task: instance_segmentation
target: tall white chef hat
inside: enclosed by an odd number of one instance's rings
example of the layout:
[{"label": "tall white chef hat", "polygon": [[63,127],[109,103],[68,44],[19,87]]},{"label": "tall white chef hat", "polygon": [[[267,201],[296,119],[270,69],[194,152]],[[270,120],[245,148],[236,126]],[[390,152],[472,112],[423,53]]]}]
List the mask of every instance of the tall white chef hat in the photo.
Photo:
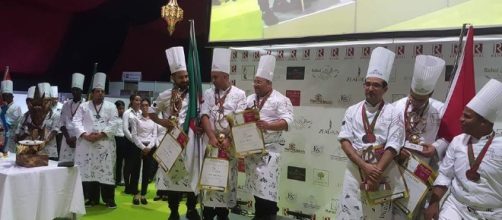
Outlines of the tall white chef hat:
[{"label": "tall white chef hat", "polygon": [[94,74],[93,80],[92,89],[96,89],[97,88],[105,90],[106,78],[106,74],[102,72],[98,72]]},{"label": "tall white chef hat", "polygon": [[417,55],[414,68],[414,72],[412,80],[411,88],[413,92],[419,95],[428,95],[433,92],[438,79],[443,70],[446,62],[442,59],[434,56],[426,55]]},{"label": "tall white chef hat", "polygon": [[79,88],[83,90],[84,81],[86,76],[80,73],[73,73],[72,76],[72,81],[71,88]]},{"label": "tall white chef hat", "polygon": [[230,61],[231,51],[230,49],[216,48],[213,51],[212,67],[211,71],[219,71],[228,74],[230,73]]},{"label": "tall white chef hat", "polygon": [[269,80],[269,81],[273,81],[274,70],[275,68],[276,60],[275,56],[271,55],[264,55],[260,57],[260,58],[257,70],[255,77],[258,77]]},{"label": "tall white chef hat", "polygon": [[166,55],[169,65],[171,73],[171,74],[180,71],[185,71],[187,70],[186,65],[184,52],[183,47],[179,46],[175,47],[171,47],[165,51]]},{"label": "tall white chef hat", "polygon": [[58,93],[58,86],[51,86],[51,97],[53,98],[57,98],[59,94]]},{"label": "tall white chef hat", "polygon": [[41,98],[42,96],[46,99],[51,98],[52,89],[51,88],[50,84],[46,82],[42,82],[44,83],[38,83],[38,88],[40,96]]},{"label": "tall white chef hat", "polygon": [[369,64],[367,73],[366,78],[370,77],[374,77],[379,78],[387,82],[388,82],[391,73],[394,60],[395,56],[395,53],[385,48],[381,47],[376,47],[372,52]]},{"label": "tall white chef hat", "polygon": [[497,113],[502,107],[502,84],[500,81],[493,79],[489,80],[484,86],[466,106],[468,107],[489,121],[493,123],[496,119]]},{"label": "tall white chef hat", "polygon": [[27,92],[27,98],[31,98],[32,99],[34,98],[36,86],[33,86],[29,87],[29,88]]},{"label": "tall white chef hat", "polygon": [[13,81],[11,80],[5,80],[1,81],[1,93],[11,93],[12,95],[13,91]]}]

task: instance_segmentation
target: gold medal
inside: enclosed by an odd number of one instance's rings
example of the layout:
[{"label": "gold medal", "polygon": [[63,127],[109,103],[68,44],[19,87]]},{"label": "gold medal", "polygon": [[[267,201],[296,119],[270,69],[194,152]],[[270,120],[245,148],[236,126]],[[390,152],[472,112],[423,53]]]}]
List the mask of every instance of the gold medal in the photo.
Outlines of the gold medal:
[{"label": "gold medal", "polygon": [[419,144],[420,142],[420,136],[416,134],[413,134],[409,136],[409,141],[414,144]]}]

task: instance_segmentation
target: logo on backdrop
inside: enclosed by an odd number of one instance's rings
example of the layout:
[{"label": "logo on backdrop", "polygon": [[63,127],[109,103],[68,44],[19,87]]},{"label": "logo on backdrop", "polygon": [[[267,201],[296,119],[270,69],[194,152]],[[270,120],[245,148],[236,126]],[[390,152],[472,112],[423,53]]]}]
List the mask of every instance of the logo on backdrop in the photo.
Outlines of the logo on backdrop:
[{"label": "logo on backdrop", "polygon": [[432,48],[432,54],[437,57],[441,57],[443,56],[442,52],[443,44],[434,44]]},{"label": "logo on backdrop", "polygon": [[294,153],[305,154],[305,150],[304,149],[296,148],[298,147],[296,143],[291,142],[290,144],[289,142],[288,148],[287,146],[284,150],[285,152]]},{"label": "logo on backdrop", "polygon": [[286,80],[304,80],[305,74],[305,66],[299,66],[297,67],[287,67],[286,70]]},{"label": "logo on backdrop", "polygon": [[303,55],[302,59],[305,60],[310,60],[310,49],[304,49],[303,51]]},{"label": "logo on backdrop", "polygon": [[350,105],[352,100],[352,96],[347,94],[341,94],[339,99],[338,100],[338,104],[340,104],[346,106]]},{"label": "logo on backdrop", "polygon": [[324,146],[320,145],[313,145],[311,149],[311,155],[319,157],[320,156],[324,154]]},{"label": "logo on backdrop", "polygon": [[474,44],[474,55],[478,57],[483,57],[483,43],[478,43]]},{"label": "logo on backdrop", "polygon": [[237,66],[234,64],[232,64],[231,67],[231,74],[236,74],[237,72]]},{"label": "logo on backdrop", "polygon": [[450,53],[450,57],[456,57],[459,52],[460,52],[460,48],[458,44],[459,43],[456,43],[452,45],[452,49]]},{"label": "logo on backdrop", "polygon": [[363,75],[362,77],[361,72],[362,74],[361,69],[362,68],[358,67],[357,72],[357,76],[349,76],[346,78],[346,82],[364,82],[365,78],[365,75]]},{"label": "logo on backdrop", "polygon": [[308,129],[311,128],[312,124],[312,121],[302,116],[295,116],[294,119],[293,123],[293,127],[298,130],[304,129]]},{"label": "logo on backdrop", "polygon": [[326,100],[323,96],[323,95],[319,93],[315,95],[314,96],[314,97],[310,99],[310,103],[313,104],[332,105],[332,101],[330,100]]},{"label": "logo on backdrop", "polygon": [[330,206],[326,208],[325,209],[324,211],[331,214],[336,214],[338,202],[338,199],[332,198],[330,202]]},{"label": "logo on backdrop", "polygon": [[313,172],[313,184],[326,187],[329,186],[329,171],[326,170],[316,169],[314,167]]},{"label": "logo on backdrop", "polygon": [[312,209],[316,210],[320,208],[316,199],[315,196],[311,195],[310,195],[303,204],[303,207],[308,209]]},{"label": "logo on backdrop", "polygon": [[399,58],[405,58],[405,45],[400,45],[396,47],[396,57]]},{"label": "logo on backdrop", "polygon": [[294,61],[298,60],[297,59],[297,50],[295,49],[293,50],[291,50],[290,53],[289,60]]},{"label": "logo on backdrop", "polygon": [[319,68],[314,68],[311,70],[313,79],[328,80],[333,79],[337,77],[339,73],[339,70],[329,65],[324,65],[323,67]]},{"label": "logo on backdrop", "polygon": [[255,61],[259,61],[260,57],[260,51],[254,51],[253,54],[253,60]]},{"label": "logo on backdrop", "polygon": [[323,128],[319,129],[318,134],[327,135],[337,135],[340,133],[333,128],[333,123],[331,119],[330,118],[329,123],[327,128]]},{"label": "logo on backdrop", "polygon": [[416,57],[418,55],[422,55],[423,53],[423,45],[421,44],[417,45],[415,45],[414,48],[414,57]]},{"label": "logo on backdrop", "polygon": [[292,192],[287,192],[287,199],[290,203],[292,202],[296,202],[298,197],[298,195],[296,193]]},{"label": "logo on backdrop", "polygon": [[245,81],[250,81],[254,80],[255,72],[255,66],[253,65],[243,65],[242,68],[242,80]]},{"label": "logo on backdrop", "polygon": [[345,59],[353,59],[353,58],[355,54],[355,48],[353,47],[347,47],[345,50]]},{"label": "logo on backdrop", "polygon": [[498,43],[494,43],[493,45],[493,48],[492,57],[501,57],[502,55],[502,42]]},{"label": "logo on backdrop", "polygon": [[243,51],[242,56],[242,61],[247,61],[248,57],[248,53],[250,52],[246,51]]},{"label": "logo on backdrop", "polygon": [[317,51],[316,61],[317,60],[324,60],[325,57],[324,52],[324,48],[319,48]]},{"label": "logo on backdrop", "polygon": [[290,100],[293,106],[300,106],[301,100],[301,91],[299,90],[286,90],[286,98],[287,96]]},{"label": "logo on backdrop", "polygon": [[277,53],[277,60],[281,60],[280,61],[284,60],[284,50],[278,50]]},{"label": "logo on backdrop", "polygon": [[331,60],[338,60],[339,58],[339,48],[331,48],[331,52],[330,57]]},{"label": "logo on backdrop", "polygon": [[370,58],[371,54],[371,47],[362,47],[362,52],[361,59],[366,59]]},{"label": "logo on backdrop", "polygon": [[234,50],[234,51],[231,52],[231,61],[236,61],[238,52]]},{"label": "logo on backdrop", "polygon": [[300,181],[305,182],[306,178],[306,168],[293,166],[287,166],[287,179]]}]

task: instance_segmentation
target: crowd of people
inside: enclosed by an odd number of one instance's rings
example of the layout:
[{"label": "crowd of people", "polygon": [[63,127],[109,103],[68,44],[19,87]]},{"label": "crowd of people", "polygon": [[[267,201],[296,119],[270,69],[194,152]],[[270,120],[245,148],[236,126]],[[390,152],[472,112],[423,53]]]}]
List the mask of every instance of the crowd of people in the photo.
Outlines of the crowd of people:
[{"label": "crowd of people", "polygon": [[[26,101],[29,111],[23,115],[20,107],[13,103],[13,81],[2,81],[1,90],[4,103],[1,107],[0,117],[5,138],[3,150],[15,152],[16,141],[32,137],[33,124],[29,112],[37,110],[34,106],[47,104],[51,106],[40,128],[47,132],[41,138],[45,143],[44,151],[54,160],[73,161],[79,166],[87,207],[96,206],[102,200],[108,208],[115,208],[115,186],[124,184],[126,193],[131,195],[133,205],[148,204],[146,196],[148,183],[154,180],[157,191],[155,200],[167,200],[170,211],[169,220],[181,219],[178,210],[182,197],[186,195],[187,219],[229,219],[229,210],[237,204],[237,159],[231,148],[232,136],[227,116],[249,109],[256,109],[261,117],[255,124],[263,132],[266,154],[250,154],[244,158],[246,171],[246,187],[254,197],[255,220],[274,220],[278,212],[279,166],[283,144],[280,133],[287,130],[293,121],[293,108],[290,100],[272,87],[276,58],[271,55],[261,55],[253,84],[254,93],[246,97],[245,92],[232,84],[229,79],[230,67],[230,49],[214,49],[211,76],[214,87],[205,91],[200,109],[200,124],[198,130],[202,135],[203,147],[217,151],[217,156],[229,161],[229,173],[227,191],[197,190],[198,174],[190,173],[186,166],[196,160],[186,153],[180,154],[169,173],[160,169],[153,155],[166,133],[184,125],[189,103],[189,80],[183,47],[173,47],[166,50],[173,87],[161,93],[154,100],[134,94],[130,96],[130,103],[127,110],[123,101],[112,103],[104,100],[106,75],[100,71],[93,76],[91,99],[86,101],[82,96],[84,74],[73,73],[71,90],[73,98],[60,105],[57,100],[57,88],[45,82],[29,88]],[[445,61],[435,56],[417,55],[409,95],[393,103],[386,102],[383,98],[389,87],[389,78],[396,54],[386,48],[378,47],[373,50],[363,88],[366,99],[346,109],[338,140],[348,160],[336,219],[401,219],[391,201],[378,204],[369,203],[363,195],[365,191],[380,191],[389,167],[396,159],[415,157],[439,171],[429,193],[414,214],[414,218],[437,219],[502,219],[502,158],[502,138],[492,130],[498,112],[502,107],[502,83],[492,78],[467,105],[459,122],[464,132],[451,140],[437,137],[443,104],[431,98],[437,81],[445,66]],[[34,97],[42,97],[42,104],[33,103]],[[202,216],[196,210],[200,196]],[[61,149],[57,148],[57,136],[61,136]],[[373,162],[367,159],[368,154],[374,158]],[[138,188],[141,173],[141,189]],[[444,204],[439,203],[446,196]]]}]

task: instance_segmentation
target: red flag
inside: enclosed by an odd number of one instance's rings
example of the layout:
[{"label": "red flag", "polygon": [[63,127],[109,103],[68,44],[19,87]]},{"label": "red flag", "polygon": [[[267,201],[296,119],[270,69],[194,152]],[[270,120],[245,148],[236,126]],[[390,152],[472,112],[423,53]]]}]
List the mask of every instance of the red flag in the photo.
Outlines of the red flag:
[{"label": "red flag", "polygon": [[474,61],[473,60],[473,38],[474,30],[471,25],[468,30],[466,42],[464,46],[463,53],[460,59],[451,87],[450,87],[443,111],[440,127],[438,132],[438,136],[450,141],[456,136],[462,133],[460,118],[466,105],[475,95]]}]

